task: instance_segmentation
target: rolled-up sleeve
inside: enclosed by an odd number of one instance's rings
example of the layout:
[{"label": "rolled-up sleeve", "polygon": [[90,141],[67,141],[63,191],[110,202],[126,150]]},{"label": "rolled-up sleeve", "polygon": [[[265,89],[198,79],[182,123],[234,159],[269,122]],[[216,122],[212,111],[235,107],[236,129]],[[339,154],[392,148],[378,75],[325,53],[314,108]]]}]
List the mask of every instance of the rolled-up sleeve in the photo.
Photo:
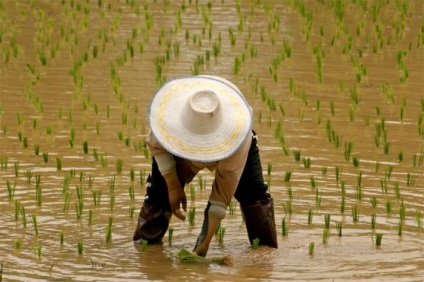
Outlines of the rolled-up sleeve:
[{"label": "rolled-up sleeve", "polygon": [[173,172],[176,172],[176,164],[174,156],[162,147],[158,141],[156,139],[151,131],[149,131],[149,132],[146,139],[146,144],[148,148],[151,152],[155,159],[158,165],[159,170],[163,176],[164,176]]},{"label": "rolled-up sleeve", "polygon": [[252,139],[250,135],[237,151],[230,157],[220,161],[215,171],[215,179],[212,186],[212,189],[209,200],[223,203],[228,207],[232,198],[234,195],[237,188],[247,160],[248,154],[251,145]]}]

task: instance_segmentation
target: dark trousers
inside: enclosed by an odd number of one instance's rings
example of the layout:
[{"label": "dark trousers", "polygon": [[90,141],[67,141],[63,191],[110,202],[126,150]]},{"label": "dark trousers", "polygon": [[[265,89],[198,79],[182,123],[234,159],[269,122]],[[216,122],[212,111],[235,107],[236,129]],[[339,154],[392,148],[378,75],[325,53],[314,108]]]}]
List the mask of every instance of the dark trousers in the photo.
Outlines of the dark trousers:
[{"label": "dark trousers", "polygon": [[[263,178],[262,167],[260,159],[259,150],[257,143],[257,137],[254,131],[253,132],[252,142],[249,151],[246,164],[234,196],[240,204],[247,205],[255,202],[259,200],[264,200],[270,197],[267,191],[268,187]],[[147,179],[147,197],[144,201],[149,205],[159,209],[170,211],[170,206],[168,197],[168,193],[166,181],[159,171],[158,166],[154,158],[153,157],[152,166],[152,170]],[[183,188],[185,183],[181,183]]]}]

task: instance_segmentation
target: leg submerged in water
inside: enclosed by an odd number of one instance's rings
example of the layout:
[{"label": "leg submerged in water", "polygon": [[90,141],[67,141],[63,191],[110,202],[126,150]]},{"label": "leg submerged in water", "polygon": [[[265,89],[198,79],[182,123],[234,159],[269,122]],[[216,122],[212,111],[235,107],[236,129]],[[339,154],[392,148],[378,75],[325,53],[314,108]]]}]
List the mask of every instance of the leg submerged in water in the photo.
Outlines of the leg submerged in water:
[{"label": "leg submerged in water", "polygon": [[257,145],[257,138],[255,133],[253,132],[253,138],[247,161],[237,189],[234,197],[240,202],[240,206],[244,216],[247,231],[250,243],[252,244],[254,239],[259,239],[259,244],[268,246],[278,248],[274,211],[273,200],[267,191],[268,187],[263,178],[262,167],[259,154],[259,149]]},{"label": "leg submerged in water", "polygon": [[255,239],[259,239],[259,245],[264,245],[275,248],[278,248],[277,236],[276,231],[274,212],[273,200],[274,199],[270,198],[266,200],[260,200],[251,204],[241,204],[241,209],[243,213],[244,217],[249,240],[252,245]]}]

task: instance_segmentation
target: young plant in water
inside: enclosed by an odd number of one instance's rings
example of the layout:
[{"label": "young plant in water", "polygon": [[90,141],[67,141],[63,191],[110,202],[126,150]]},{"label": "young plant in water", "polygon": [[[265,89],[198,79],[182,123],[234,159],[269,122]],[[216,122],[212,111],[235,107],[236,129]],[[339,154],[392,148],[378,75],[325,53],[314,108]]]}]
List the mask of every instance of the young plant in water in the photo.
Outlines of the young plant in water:
[{"label": "young plant in water", "polygon": [[371,217],[371,227],[374,231],[376,227],[376,214],[372,214]]},{"label": "young plant in water", "polygon": [[336,228],[338,232],[338,236],[341,237],[342,235],[342,222],[336,222]]},{"label": "young plant in water", "polygon": [[6,181],[7,192],[9,201],[12,201],[14,197],[16,185],[16,182],[13,183],[13,185],[10,181]]},{"label": "young plant in water", "polygon": [[286,218],[285,216],[282,220],[282,236],[287,237],[288,235],[288,227],[286,222]]},{"label": "young plant in water", "polygon": [[313,216],[313,209],[309,209],[308,214],[308,225],[311,225],[312,224]]},{"label": "young plant in water", "polygon": [[141,240],[140,242],[141,250],[144,251],[146,250],[148,243],[148,241],[146,240]]},{"label": "young plant in water", "polygon": [[399,220],[398,225],[398,236],[402,236],[403,226],[403,220]]},{"label": "young plant in water", "polygon": [[172,244],[173,237],[173,233],[174,229],[171,227],[169,227],[168,232],[168,243],[170,247]]},{"label": "young plant in water", "polygon": [[112,229],[113,217],[110,216],[108,220],[108,225],[106,229],[106,242],[111,242],[112,238]]},{"label": "young plant in water", "polygon": [[421,229],[422,227],[422,222],[421,217],[422,219],[422,214],[420,210],[417,209],[415,215],[415,219],[418,229]]},{"label": "young plant in water", "polygon": [[324,228],[322,237],[323,239],[323,244],[327,244],[328,240],[328,239],[330,232],[328,228]]},{"label": "young plant in water", "polygon": [[38,235],[39,233],[38,230],[38,226],[37,219],[36,215],[31,215],[31,217],[34,228],[35,235],[39,236]]},{"label": "young plant in water", "polygon": [[196,208],[195,207],[191,207],[189,210],[188,214],[189,226],[192,227],[194,226],[195,218],[195,212]]},{"label": "young plant in water", "polygon": [[84,254],[83,253],[83,241],[78,241],[77,246],[79,256],[80,255]]},{"label": "young plant in water", "polygon": [[224,241],[225,229],[225,227],[219,226],[218,231],[218,240],[220,245],[222,245]]},{"label": "young plant in water", "polygon": [[62,169],[62,158],[58,157],[56,157],[56,167],[57,171],[61,171]]},{"label": "young plant in water", "polygon": [[310,242],[309,247],[309,255],[312,256],[313,256],[314,252],[314,246],[315,246],[314,242]]},{"label": "young plant in water", "polygon": [[375,243],[377,247],[381,246],[381,243],[383,235],[382,233],[376,233],[376,241]]},{"label": "young plant in water", "polygon": [[116,162],[116,168],[117,174],[121,174],[123,166],[123,163],[124,161],[120,159],[117,159]]},{"label": "young plant in water", "polygon": [[252,249],[256,250],[257,248],[258,250],[260,240],[259,238],[255,238],[252,242]]},{"label": "young plant in water", "polygon": [[38,175],[34,178],[36,178],[36,188],[35,186],[36,194],[36,204],[39,208],[41,206],[42,202],[42,192],[41,181],[41,177],[42,176]]}]

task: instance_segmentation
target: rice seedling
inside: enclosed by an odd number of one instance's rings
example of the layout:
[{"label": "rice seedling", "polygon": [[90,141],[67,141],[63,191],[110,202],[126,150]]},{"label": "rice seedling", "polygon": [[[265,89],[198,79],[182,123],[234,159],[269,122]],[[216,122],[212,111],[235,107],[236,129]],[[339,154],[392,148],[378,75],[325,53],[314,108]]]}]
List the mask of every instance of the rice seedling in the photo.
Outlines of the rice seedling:
[{"label": "rice seedling", "polygon": [[[24,206],[21,206],[20,209],[20,214],[22,221],[23,227],[26,228],[27,224],[26,211]],[[15,203],[15,209],[18,204],[16,203]]]},{"label": "rice seedling", "polygon": [[110,216],[108,220],[108,225],[106,229],[106,241],[107,243],[111,242],[112,238],[112,229],[113,217]]},{"label": "rice seedling", "polygon": [[388,181],[391,177],[393,170],[394,167],[392,166],[387,166],[389,167],[385,169],[385,176]]},{"label": "rice seedling", "polygon": [[355,191],[356,199],[359,201],[361,201],[363,196],[363,191],[362,186],[358,185],[355,186]]},{"label": "rice seedling", "polygon": [[64,243],[64,232],[60,232],[59,235],[59,239],[61,247]]},{"label": "rice seedling", "polygon": [[20,212],[20,206],[21,206],[19,201],[17,200],[15,200],[14,203],[15,204],[14,207],[14,218],[16,222],[19,218]]},{"label": "rice seedling", "polygon": [[376,215],[375,213],[371,215],[371,227],[374,231],[376,227]]},{"label": "rice seedling", "polygon": [[66,192],[64,196],[64,198],[65,196],[64,203],[63,211],[66,212],[69,210],[70,201],[71,199],[72,193]]},{"label": "rice seedling", "polygon": [[321,205],[322,200],[322,196],[318,188],[315,191],[315,206],[318,207]]},{"label": "rice seedling", "polygon": [[116,179],[114,174],[112,177],[110,177],[108,181],[109,191],[110,194],[113,194],[115,190],[115,181]]},{"label": "rice seedling", "polygon": [[390,214],[392,211],[392,202],[389,200],[387,200],[386,203],[386,210],[387,214]]},{"label": "rice seedling", "polygon": [[134,187],[131,185],[130,184],[128,191],[129,189],[129,196],[131,200],[134,200],[135,198]]},{"label": "rice seedling", "polygon": [[237,203],[233,200],[232,200],[229,205],[228,207],[230,215],[234,215],[236,211]]},{"label": "rice seedling", "polygon": [[200,256],[193,252],[191,252],[183,248],[179,251],[178,256],[179,260],[183,262],[194,263],[215,263],[213,264],[232,266],[233,264],[232,258],[229,256],[220,257],[214,258],[207,258]]},{"label": "rice seedling", "polygon": [[40,147],[39,144],[34,144],[34,153],[37,157],[38,156],[40,151]]},{"label": "rice seedling", "polygon": [[415,152],[412,156],[412,159],[413,167],[420,167],[424,162],[424,151],[422,150],[420,154],[416,153]]},{"label": "rice seedling", "polygon": [[254,250],[258,249],[260,240],[259,238],[256,238],[252,240],[252,249]]},{"label": "rice seedling", "polygon": [[92,192],[93,198],[93,202],[95,207],[101,206],[100,205],[100,201],[102,197],[102,190],[93,190]]},{"label": "rice seedling", "polygon": [[417,228],[420,229],[422,228],[422,215],[421,211],[417,209],[415,213],[415,221],[417,225]]},{"label": "rice seedling", "polygon": [[201,175],[198,175],[198,184],[200,188],[201,191],[205,190],[206,186],[206,178]]},{"label": "rice seedling", "polygon": [[141,250],[144,251],[146,250],[148,243],[148,241],[146,240],[141,240],[140,242]]},{"label": "rice seedling", "polygon": [[383,150],[384,154],[388,155],[390,150],[390,142],[384,142],[383,146]]},{"label": "rice seedling", "polygon": [[376,208],[378,203],[377,197],[373,196],[374,197],[371,197],[370,201],[373,208]]},{"label": "rice seedling", "polygon": [[325,224],[325,228],[328,229],[330,228],[330,216],[331,218],[330,214],[325,214],[324,216]]},{"label": "rice seedling", "polygon": [[282,222],[282,236],[287,237],[288,235],[288,226],[286,221],[286,217],[283,217]]},{"label": "rice seedling", "polygon": [[291,178],[292,172],[290,171],[286,171],[285,174],[284,180],[285,182],[289,182]]},{"label": "rice seedling", "polygon": [[314,176],[311,176],[310,179],[311,186],[314,190],[317,186],[317,184],[315,179]]},{"label": "rice seedling", "polygon": [[417,177],[416,175],[409,172],[407,174],[407,180],[406,182],[407,186],[411,187],[415,185],[415,180],[416,182]]},{"label": "rice seedling", "polygon": [[90,209],[89,212],[88,222],[88,226],[92,226],[92,225],[94,214],[93,210]]},{"label": "rice seedling", "polygon": [[49,156],[48,152],[45,152],[42,154],[43,160],[46,164],[47,162],[48,164]]},{"label": "rice seedling", "polygon": [[42,192],[41,181],[41,177],[40,175],[36,175],[35,177],[36,181],[35,191],[36,203],[37,206],[40,207],[42,203]]},{"label": "rice seedling", "polygon": [[6,183],[7,193],[9,201],[12,201],[14,198],[14,196],[16,188],[16,182],[15,182],[12,184],[11,182],[7,180]]},{"label": "rice seedling", "polygon": [[310,168],[311,166],[311,158],[309,157],[307,158],[302,158],[302,162],[304,166],[304,168]]},{"label": "rice seedling", "polygon": [[174,230],[173,227],[169,227],[168,230],[168,245],[171,246],[172,246],[173,234]]},{"label": "rice seedling", "polygon": [[286,214],[291,215],[292,213],[292,201],[290,200],[288,201],[283,205],[284,211]]},{"label": "rice seedling", "polygon": [[287,194],[290,201],[293,199],[293,194],[292,189],[290,185],[288,185],[287,190]]},{"label": "rice seedling", "polygon": [[115,207],[115,201],[116,203],[115,196],[116,195],[110,195],[109,206],[110,211],[113,212]]},{"label": "rice seedling", "polygon": [[130,179],[132,183],[135,179],[135,172],[134,168],[130,168]]},{"label": "rice seedling", "polygon": [[325,228],[324,228],[323,232],[322,239],[323,244],[327,244],[330,232],[329,229]]},{"label": "rice seedling", "polygon": [[352,208],[352,214],[353,222],[355,223],[359,222],[359,209],[358,205],[354,205]]},{"label": "rice seedling", "polygon": [[15,162],[14,165],[14,171],[15,177],[18,177],[19,175],[19,170],[20,164],[19,162]]},{"label": "rice seedling", "polygon": [[86,154],[88,154],[88,149],[89,151],[88,147],[88,143],[89,142],[85,141],[83,143],[83,152]]},{"label": "rice seedling", "polygon": [[189,226],[192,227],[194,226],[195,220],[195,213],[196,209],[195,207],[191,207],[188,212],[188,216]]},{"label": "rice seedling", "polygon": [[38,228],[37,216],[34,213],[32,216],[31,214],[31,219],[33,224],[34,230],[35,235],[38,236],[39,233]]},{"label": "rice seedling", "polygon": [[406,216],[406,209],[402,200],[400,207],[399,208],[399,217],[401,220],[405,220]]},{"label": "rice seedling", "polygon": [[313,256],[314,254],[314,246],[315,246],[314,242],[310,242],[308,252],[310,256]]},{"label": "rice seedling", "polygon": [[79,256],[80,255],[84,254],[83,253],[83,241],[78,241],[77,246]]},{"label": "rice seedling", "polygon": [[340,205],[340,212],[343,213],[344,213],[345,209],[345,196],[342,196],[341,202]]},{"label": "rice seedling", "polygon": [[[344,152],[345,160],[347,163],[350,159],[353,145],[352,142],[345,142],[345,147],[344,145],[345,149]],[[358,163],[359,165],[359,162]]]},{"label": "rice seedling", "polygon": [[[15,250],[17,250],[21,249],[22,245],[22,241],[21,239],[17,239],[13,241],[13,246]],[[0,277],[1,278],[1,275]],[[1,279],[0,280],[1,282]]]},{"label": "rice seedling", "polygon": [[292,151],[295,161],[300,161],[301,157],[301,149],[293,149]]},{"label": "rice seedling", "polygon": [[8,162],[9,158],[5,156],[2,156],[0,159],[0,165],[1,169],[6,170],[8,166]]},{"label": "rice seedling", "polygon": [[377,247],[381,246],[381,243],[383,235],[382,233],[376,233],[376,241],[375,243]]},{"label": "rice seedling", "polygon": [[123,162],[125,162],[121,159],[117,159],[116,162],[116,170],[117,174],[121,174],[123,167]]},{"label": "rice seedling", "polygon": [[62,158],[58,157],[56,157],[56,167],[57,171],[63,170],[62,169]]},{"label": "rice seedling", "polygon": [[398,236],[400,236],[401,238],[403,231],[403,220],[399,220],[398,225],[397,232]]},{"label": "rice seedling", "polygon": [[226,228],[221,226],[221,224],[218,228],[217,235],[219,244],[222,245],[223,245],[224,239]]},{"label": "rice seedling", "polygon": [[309,209],[308,214],[308,225],[311,225],[313,220],[313,209]]},{"label": "rice seedling", "polygon": [[40,245],[36,246],[33,248],[33,251],[36,257],[40,258],[41,256],[42,250],[42,246]]},{"label": "rice seedling", "polygon": [[342,222],[336,222],[336,227],[339,238],[340,237],[342,236]]}]

